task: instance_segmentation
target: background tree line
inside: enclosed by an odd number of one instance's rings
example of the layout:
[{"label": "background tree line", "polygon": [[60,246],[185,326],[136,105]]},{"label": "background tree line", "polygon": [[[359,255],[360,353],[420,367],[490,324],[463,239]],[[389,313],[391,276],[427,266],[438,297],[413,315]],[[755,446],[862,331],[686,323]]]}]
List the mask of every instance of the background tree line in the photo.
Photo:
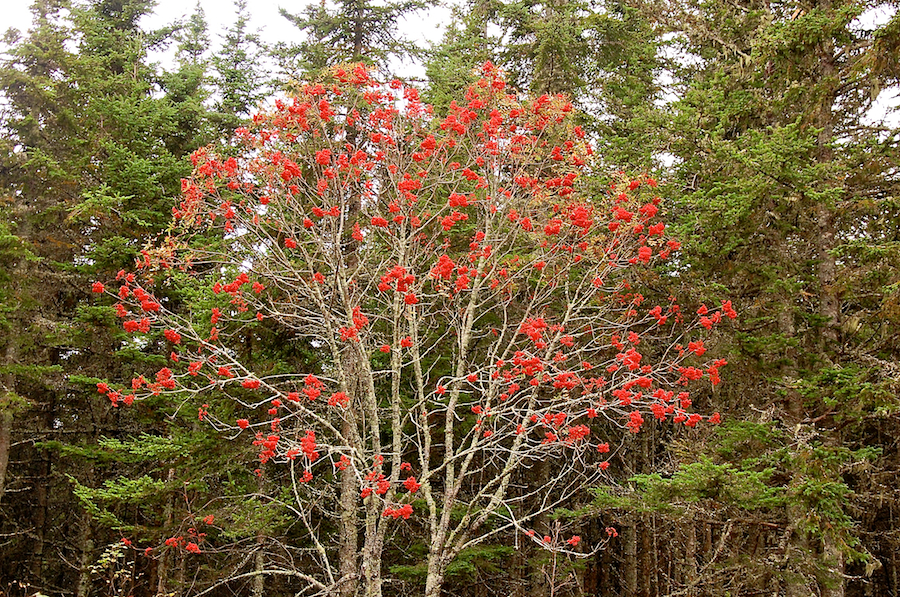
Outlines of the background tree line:
[{"label": "background tree line", "polygon": [[[448,592],[455,595],[896,595],[900,587],[896,520],[900,324],[898,129],[872,120],[869,110],[881,93],[891,95],[900,75],[900,20],[896,2],[829,1],[583,2],[478,0],[457,4],[441,44],[419,49],[405,40],[399,22],[426,3],[346,0],[283,13],[298,29],[299,44],[270,47],[248,25],[248,7],[241,2],[215,56],[202,12],[161,30],[146,31],[139,24],[153,4],[142,0],[36,1],[30,31],[7,33],[0,72],[3,99],[0,163],[0,592],[91,595],[294,594],[303,586],[304,538],[284,500],[287,469],[267,465],[262,477],[253,447],[224,441],[180,404],[146,401],[131,410],[116,409],[95,392],[99,378],[127,379],[165,363],[166,338],[126,339],[110,310],[92,301],[89,283],[130,267],[148,239],[165,232],[194,148],[226,139],[264,100],[328,65],[362,60],[388,75],[402,57],[424,63],[423,95],[440,115],[473,79],[476,66],[493,59],[523,91],[569,94],[602,159],[598,190],[619,170],[656,175],[685,245],[682,258],[641,283],[648,295],[683,297],[685,306],[730,297],[741,315],[737,327],[718,331],[708,350],[729,360],[726,382],[701,398],[697,407],[727,414],[725,424],[710,431],[651,426],[638,435],[624,433],[605,486],[535,525],[546,535],[563,525],[603,548],[587,559],[567,560],[505,539],[464,550],[448,569]],[[412,526],[392,537],[384,572],[389,594],[421,594],[427,545]],[[245,357],[273,370],[315,366],[322,354],[273,326],[242,341]],[[164,546],[166,538],[203,533],[213,546],[200,556]],[[167,300],[185,311],[211,298],[173,287]],[[149,61],[150,51],[174,46],[176,61],[164,67]],[[132,549],[122,538],[161,546],[152,554]],[[875,25],[859,16],[876,8],[888,16]],[[526,482],[538,487],[548,472],[536,466]]]}]

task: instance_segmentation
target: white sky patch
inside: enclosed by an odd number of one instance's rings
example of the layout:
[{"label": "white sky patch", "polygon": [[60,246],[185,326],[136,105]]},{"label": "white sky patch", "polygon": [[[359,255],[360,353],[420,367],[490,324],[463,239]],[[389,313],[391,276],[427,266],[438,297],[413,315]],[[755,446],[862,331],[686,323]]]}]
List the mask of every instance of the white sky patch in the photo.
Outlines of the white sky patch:
[{"label": "white sky patch", "polygon": [[18,29],[23,34],[27,32],[32,20],[32,16],[29,8],[31,3],[29,2],[11,2],[4,6],[4,17],[5,23],[0,33],[5,33],[7,29],[12,28]]},{"label": "white sky patch", "polygon": [[[156,7],[140,21],[141,27],[147,30],[160,29],[177,21],[186,23],[198,6],[203,9],[208,28],[211,53],[215,53],[221,47],[226,30],[236,21],[236,9],[233,0],[199,0],[195,1],[173,0],[157,0]],[[247,11],[249,15],[248,32],[259,32],[262,41],[268,44],[296,42],[300,36],[298,29],[280,14],[279,9],[283,8],[293,14],[300,14],[310,5],[318,5],[320,0],[255,0],[249,2]],[[401,20],[398,27],[406,39],[424,48],[428,47],[430,43],[439,43],[451,18],[451,6],[439,6],[425,9],[412,14]],[[25,36],[32,23],[31,0],[24,0],[19,2],[7,2],[4,8],[4,23],[0,27],[0,36],[9,28],[16,28]],[[407,60],[393,66],[406,77],[424,79],[424,67]],[[151,56],[151,61],[158,61],[167,71],[173,67],[175,42],[170,42],[169,47]],[[326,6],[334,8],[334,3],[329,1]],[[1,52],[6,46],[0,45]]]},{"label": "white sky patch", "polygon": [[[236,21],[236,10],[232,0],[200,0],[190,4],[176,0],[158,0],[156,10],[141,21],[142,28],[151,29],[161,28],[177,20],[186,22],[195,11],[198,4],[203,10],[207,24],[212,54],[217,52],[224,40],[225,31]],[[279,13],[279,9],[283,8],[292,14],[302,14],[307,6],[319,4],[318,0],[295,1],[285,0],[253,0],[248,7],[249,18],[248,33],[258,32],[262,41],[268,44],[297,42],[301,35],[298,29]],[[413,13],[400,21],[399,28],[406,39],[424,48],[440,41],[451,16],[450,7],[433,7]],[[392,67],[407,77],[424,79],[424,66],[406,60],[393,62]],[[167,67],[173,62],[174,48],[170,48],[155,59]],[[330,9],[336,8],[332,1],[325,4]]]},{"label": "white sky patch", "polygon": [[[176,21],[187,22],[198,6],[203,9],[211,45],[210,53],[215,53],[221,47],[226,30],[235,22],[236,12],[233,0],[198,0],[192,3],[181,0],[158,0],[155,9],[141,20],[141,27],[152,30],[162,28]],[[253,0],[248,8],[250,17],[248,32],[258,32],[265,43],[290,42],[297,41],[300,35],[296,27],[279,14],[279,7],[300,15],[308,5],[318,4],[320,0]],[[399,24],[399,29],[409,40],[424,48],[439,43],[452,17],[451,6],[439,6],[422,10],[407,16]],[[900,88],[889,88],[882,91],[864,120],[866,124],[893,127],[900,126]],[[897,12],[897,6],[887,3],[879,3],[855,19],[851,27],[861,32],[884,26]],[[32,17],[29,1],[10,2],[5,6],[2,33],[8,28],[15,28],[26,34],[31,25]],[[394,60],[390,67],[408,80],[424,80],[424,65],[408,60]],[[663,91],[656,105],[664,106],[678,98],[678,90],[670,73],[661,72],[658,79]],[[175,42],[171,41],[168,47],[150,57],[150,61],[158,61],[167,71],[174,68]],[[661,51],[665,57],[676,60],[683,65],[695,63],[698,57],[689,56],[672,46],[663,46]],[[326,5],[333,8],[335,4],[330,0]],[[671,33],[664,41],[673,41]],[[0,51],[7,49],[0,43]],[[265,69],[271,65],[260,65]]]},{"label": "white sky patch", "polygon": [[[888,128],[900,127],[900,87],[891,87],[881,91],[875,101],[862,120],[863,124],[869,126],[880,126]],[[851,30],[860,33],[877,29],[886,25],[897,14],[898,6],[887,3],[881,3],[866,10],[850,24]]]},{"label": "white sky patch", "polygon": [[882,126],[888,128],[896,128],[900,127],[900,87],[891,87],[881,91],[870,109],[862,119],[863,124],[869,126]]},{"label": "white sky patch", "polygon": [[882,27],[887,24],[897,11],[897,7],[884,3],[872,7],[863,12],[860,16],[853,20],[850,25],[851,30],[856,31],[867,31]]}]

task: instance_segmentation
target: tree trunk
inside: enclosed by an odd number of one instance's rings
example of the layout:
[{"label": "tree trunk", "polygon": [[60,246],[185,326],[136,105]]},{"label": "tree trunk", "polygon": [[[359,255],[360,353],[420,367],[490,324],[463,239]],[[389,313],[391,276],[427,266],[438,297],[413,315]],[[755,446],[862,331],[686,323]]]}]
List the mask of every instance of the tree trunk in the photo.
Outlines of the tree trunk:
[{"label": "tree trunk", "polygon": [[615,563],[613,557],[612,545],[608,544],[602,551],[599,557],[598,582],[598,595],[613,595],[616,587],[614,569]]},{"label": "tree trunk", "polygon": [[256,573],[252,580],[251,593],[252,597],[264,597],[265,593],[265,575],[261,573],[265,570],[265,555],[262,547],[264,543],[265,539],[262,534],[258,534],[257,539],[257,550],[254,557],[254,572]]},{"label": "tree trunk", "polygon": [[818,231],[817,238],[819,298],[819,315],[824,319],[821,335],[821,349],[825,354],[838,350],[840,323],[840,300],[835,288],[836,276],[836,260],[831,252],[835,247],[835,227],[833,211],[831,207],[820,202],[817,206],[817,219]]},{"label": "tree trunk", "polygon": [[[353,597],[356,593],[358,582],[358,527],[356,513],[358,491],[356,478],[352,467],[346,467],[340,474],[341,483],[339,500],[341,533],[339,553],[339,562],[340,582],[339,593],[340,597]],[[342,432],[349,438],[349,421],[345,418]]]},{"label": "tree trunk", "polygon": [[185,581],[186,577],[186,563],[185,554],[178,551],[176,556],[177,564],[175,579],[176,585],[175,590],[168,594],[173,597],[179,597],[183,594],[183,590],[186,585]]},{"label": "tree trunk", "polygon": [[627,523],[623,526],[622,533],[622,538],[624,545],[624,555],[625,559],[624,568],[624,594],[630,597],[634,597],[637,592],[638,565],[637,531],[633,516],[630,514]]},{"label": "tree trunk", "polygon": [[[34,509],[34,546],[32,552],[32,575],[43,585],[44,583],[44,571],[48,515],[49,511],[49,496],[48,489],[51,482],[51,474],[52,466],[51,455],[47,449],[38,449],[39,471],[33,483]],[[50,403],[47,407],[43,423],[43,429],[51,429],[55,411],[55,397],[51,394],[46,397]]]},{"label": "tree trunk", "polygon": [[[836,258],[831,252],[835,247],[835,236],[834,207],[821,199],[816,204],[817,233],[816,240],[818,267],[819,314],[825,320],[822,329],[822,351],[834,350],[839,339],[840,321],[840,299],[835,286],[837,265]],[[823,93],[816,114],[816,126],[819,130],[817,141],[817,161],[822,164],[830,164],[834,158],[832,144],[834,133],[834,118],[833,107],[837,97],[833,40],[826,38],[819,47],[817,52],[820,71],[819,84],[828,87],[827,93]],[[831,2],[827,0],[822,2],[821,9],[827,12],[832,11]],[[841,182],[825,179],[825,186],[842,186]]]},{"label": "tree trunk", "polygon": [[0,404],[0,503],[2,503],[5,490],[6,475],[8,466],[11,443],[11,432],[13,421],[13,415],[10,407],[5,399]]},{"label": "tree trunk", "polygon": [[787,565],[784,584],[784,593],[786,597],[809,597],[810,591],[805,573],[804,566],[809,561],[811,557],[807,533],[797,529],[806,513],[803,507],[798,504],[791,504],[786,508],[788,523],[788,541],[786,546],[785,561]]},{"label": "tree trunk", "polygon": [[92,587],[90,566],[94,563],[94,546],[92,528],[92,516],[86,508],[81,518],[81,529],[79,535],[79,544],[80,554],[79,565],[80,569],[79,576],[79,580],[76,592],[76,597],[89,597]]},{"label": "tree trunk", "polygon": [[639,594],[643,597],[651,597],[651,579],[654,573],[652,554],[651,533],[648,514],[642,513],[640,519],[639,529],[640,537],[640,563],[643,573],[639,575]]},{"label": "tree trunk", "polygon": [[[340,537],[338,555],[339,584],[337,594],[341,597],[353,597],[358,593],[362,565],[368,575],[368,565],[372,565],[371,558],[366,559],[366,550],[374,535],[370,535],[369,521],[371,517],[367,514],[365,533],[365,542],[360,555],[358,509],[360,501],[360,489],[355,466],[347,466],[340,474],[340,484],[338,500]],[[360,355],[353,351],[345,351],[341,356],[341,365],[346,391],[351,396],[359,397],[368,392],[358,359]],[[347,443],[361,454],[365,452],[365,442],[360,437],[359,422],[361,417],[349,409],[342,417],[341,432]],[[349,234],[343,242],[347,252],[346,259],[348,270],[356,267],[358,244]],[[359,193],[354,192],[351,198],[348,218],[355,220],[360,209]],[[355,145],[355,138],[349,142]]]},{"label": "tree trunk", "polygon": [[[534,556],[529,559],[530,577],[530,584],[528,592],[528,597],[548,597],[551,584],[557,580],[546,576],[545,553],[539,549]],[[543,460],[534,465],[533,472],[532,487],[542,487],[548,485],[550,478],[550,465],[547,460]],[[548,516],[546,512],[542,512],[533,518],[533,528],[538,535],[542,537],[549,533]]]},{"label": "tree trunk", "polygon": [[[682,558],[681,559],[681,573],[682,585],[685,587],[692,587],[697,581],[697,548],[696,527],[692,515],[684,522],[683,527],[684,537]],[[688,590],[688,594],[692,593],[692,590]]]},{"label": "tree trunk", "polygon": [[[817,223],[818,227],[817,244],[818,271],[820,299],[820,315],[824,321],[821,338],[823,354],[839,349],[840,311],[841,300],[836,287],[837,260],[832,253],[836,245],[836,234],[834,214],[834,207],[820,200],[817,206]],[[835,122],[834,105],[838,96],[834,44],[832,38],[826,37],[818,49],[820,72],[820,84],[829,86],[827,93],[823,93],[817,116],[816,126],[819,130],[817,141],[817,158],[820,163],[829,164],[834,158],[832,146]],[[826,532],[822,539],[824,567],[820,574],[819,584],[822,597],[844,597],[844,555],[834,537]],[[824,0],[820,8],[829,12],[834,10],[830,0]],[[842,187],[839,181],[829,180],[825,183]]]},{"label": "tree trunk", "polygon": [[[784,559],[786,568],[783,575],[784,593],[786,597],[808,597],[809,593],[803,572],[803,564],[809,558],[808,540],[806,533],[797,529],[806,513],[797,503],[787,505],[785,510],[788,526],[784,540]],[[785,386],[784,406],[789,424],[804,420],[803,400],[795,385],[797,374],[797,350],[793,347],[787,347],[785,357],[785,364],[782,368],[782,376]],[[780,333],[787,339],[792,339],[795,335],[793,304],[793,297],[787,295],[777,321]],[[782,263],[789,263],[791,257],[786,244],[782,242],[778,248]]]},{"label": "tree trunk", "polygon": [[[156,597],[164,597],[168,594],[167,587],[167,580],[172,554],[171,550],[165,550],[159,559],[157,569],[157,576]],[[171,528],[174,518],[174,503],[175,499],[174,495],[170,495],[165,507],[165,528]],[[172,484],[175,474],[174,468],[169,468],[167,477],[169,487]]]},{"label": "tree trunk", "polygon": [[[6,488],[6,478],[11,446],[11,434],[13,422],[13,411],[17,396],[15,392],[15,376],[11,373],[5,373],[0,380],[1,385],[0,390],[0,505],[2,503]],[[12,338],[9,338],[4,357],[4,364],[8,366],[13,365],[16,360],[16,348]]]},{"label": "tree trunk", "polygon": [[440,559],[436,558],[429,558],[424,597],[440,597],[442,585],[444,580],[445,567]]},{"label": "tree trunk", "polygon": [[844,570],[845,566],[844,555],[839,546],[835,542],[833,537],[826,533],[823,538],[823,560],[822,564],[825,569],[819,583],[820,589],[820,593],[822,597],[844,597],[845,593],[844,588]]},{"label": "tree trunk", "polygon": [[380,503],[375,500],[374,496],[370,496],[366,505],[365,536],[362,552],[362,574],[364,582],[364,597],[382,597],[381,585],[382,581],[381,572],[383,549],[383,540],[378,528],[381,513],[379,507]]}]

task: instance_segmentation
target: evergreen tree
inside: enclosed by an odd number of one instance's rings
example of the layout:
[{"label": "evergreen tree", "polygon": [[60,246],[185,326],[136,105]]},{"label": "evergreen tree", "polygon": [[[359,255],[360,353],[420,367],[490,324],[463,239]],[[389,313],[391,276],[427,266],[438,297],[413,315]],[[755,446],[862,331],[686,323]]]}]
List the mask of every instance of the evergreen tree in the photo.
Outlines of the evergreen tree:
[{"label": "evergreen tree", "polygon": [[593,132],[598,144],[598,153],[604,164],[610,170],[661,171],[660,157],[665,150],[663,130],[665,121],[660,108],[663,101],[662,77],[666,65],[665,46],[649,15],[633,3],[617,0],[606,0],[596,8],[587,21],[584,34],[589,45],[589,59],[586,64],[583,77],[590,83],[581,95],[583,109],[591,116],[584,125]]},{"label": "evergreen tree", "polygon": [[5,100],[2,117],[4,136],[0,181],[4,195],[2,229],[4,260],[0,292],[4,296],[3,325],[14,333],[2,334],[3,415],[0,419],[0,460],[5,466],[2,531],[15,539],[3,544],[2,586],[14,580],[49,593],[73,587],[79,596],[92,591],[91,567],[108,537],[89,508],[72,513],[72,480],[84,487],[99,486],[108,474],[109,458],[58,458],[59,452],[88,454],[102,437],[161,430],[158,416],[126,417],[96,399],[95,385],[101,372],[122,377],[145,365],[141,347],[124,343],[110,311],[89,306],[89,281],[132,265],[141,248],[137,238],[160,231],[168,223],[168,198],[179,190],[181,177],[187,173],[186,148],[204,142],[198,84],[190,91],[174,86],[171,76],[162,90],[157,85],[161,75],[147,61],[147,49],[165,40],[172,30],[145,32],[137,24],[150,5],[140,1],[102,1],[84,5],[40,0],[33,6],[34,25],[26,36],[11,34],[0,70],[0,86]]},{"label": "evergreen tree", "polygon": [[586,86],[585,74],[588,70],[591,49],[587,39],[588,19],[592,11],[588,3],[580,0],[576,2],[556,0],[517,0],[504,4],[500,12],[501,22],[505,30],[504,48],[502,64],[509,70],[513,84],[536,93],[563,93],[577,99]]},{"label": "evergreen tree", "polygon": [[494,60],[507,71],[514,86],[537,93],[566,93],[582,111],[580,122],[598,143],[600,158],[609,170],[650,170],[658,167],[663,144],[659,129],[662,122],[656,103],[662,99],[659,78],[665,62],[657,32],[648,14],[627,2],[612,0],[589,2],[557,2],[479,0],[469,2],[460,10],[456,10],[442,42],[431,52],[427,69],[429,84],[428,98],[441,114],[453,93],[466,85],[479,61]]},{"label": "evergreen tree", "polygon": [[418,54],[418,49],[403,36],[399,29],[401,19],[429,5],[428,0],[393,0],[385,2],[374,2],[370,0],[337,0],[335,8],[329,8],[324,1],[318,4],[309,4],[301,14],[294,14],[282,8],[280,13],[307,36],[300,44],[282,45],[277,49],[280,65],[287,75],[295,77],[305,73],[315,73],[328,66],[351,62],[363,62],[374,66],[383,71],[390,70],[389,62],[393,57],[404,58]]},{"label": "evergreen tree", "polygon": [[258,33],[248,30],[249,20],[246,0],[235,0],[236,20],[226,32],[222,48],[212,59],[216,73],[214,79],[215,87],[218,97],[215,107],[217,112],[223,115],[232,128],[236,128],[242,118],[247,118],[257,105],[267,94],[267,75],[261,63],[265,49]]},{"label": "evergreen tree", "polygon": [[[895,410],[897,344],[883,324],[895,316],[898,220],[896,193],[897,131],[866,123],[868,111],[881,89],[896,83],[897,44],[885,43],[897,26],[897,16],[881,26],[857,19],[872,4],[860,2],[668,2],[665,21],[677,34],[686,59],[677,75],[686,92],[671,108],[670,149],[676,156],[684,222],[696,255],[677,272],[680,279],[701,289],[698,279],[712,280],[725,295],[734,296],[743,314],[743,332],[721,339],[715,350],[731,352],[729,360],[740,372],[731,390],[711,397],[725,411],[753,422],[730,427],[709,445],[694,448],[716,454],[707,470],[693,469],[684,477],[654,480],[650,485],[690,501],[717,481],[730,485],[752,477],[772,499],[761,499],[743,536],[753,539],[717,556],[734,571],[732,590],[778,590],[790,595],[845,595],[848,563],[870,573],[891,561],[868,531],[854,528],[854,512],[871,511],[861,522],[873,526],[881,515],[867,494],[873,480],[850,472],[884,448],[877,476],[893,471],[894,448],[872,440],[885,429],[878,413]],[[711,568],[705,576],[695,564],[682,577],[694,594],[719,591],[721,580]],[[739,564],[743,555],[768,541],[782,549],[773,568],[757,557]],[[701,558],[695,532],[701,522],[680,522],[690,560]],[[714,492],[720,512],[743,507],[739,500]]]},{"label": "evergreen tree", "polygon": [[[76,153],[80,142],[71,125],[77,116],[72,104],[74,89],[59,75],[72,65],[65,44],[70,32],[62,18],[64,4],[44,1],[33,6],[34,24],[27,38],[11,32],[6,38],[10,47],[0,71],[0,82],[4,91],[2,176],[5,201],[2,208],[5,256],[3,281],[4,325],[10,333],[3,334],[3,416],[0,420],[0,459],[5,469],[2,530],[16,539],[4,546],[3,577],[41,586],[59,570],[58,565],[43,562],[45,554],[54,552],[46,543],[52,541],[53,515],[52,454],[25,443],[46,438],[60,416],[60,356],[68,322],[59,315],[71,302],[71,277],[54,264],[64,260],[71,246],[81,246],[82,237],[66,226],[65,211],[59,208],[59,201],[72,201],[75,182],[64,165],[68,157]],[[25,496],[22,490],[32,488]]]},{"label": "evergreen tree", "polygon": [[470,0],[462,5],[452,7],[452,20],[444,34],[442,41],[430,50],[426,62],[426,77],[428,85],[423,98],[435,108],[435,112],[439,114],[447,113],[451,101],[459,97],[462,92],[477,79],[477,69],[486,62],[496,59],[500,51],[500,39],[488,33],[489,24],[494,20],[499,3],[490,0]]}]

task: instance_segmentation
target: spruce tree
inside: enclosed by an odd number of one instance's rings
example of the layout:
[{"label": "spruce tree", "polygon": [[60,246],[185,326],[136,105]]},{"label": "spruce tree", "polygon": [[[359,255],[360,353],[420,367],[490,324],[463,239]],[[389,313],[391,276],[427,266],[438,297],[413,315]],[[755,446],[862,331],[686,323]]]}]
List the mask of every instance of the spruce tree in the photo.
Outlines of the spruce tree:
[{"label": "spruce tree", "polygon": [[[851,473],[884,448],[884,455],[876,463],[876,478],[892,470],[892,448],[871,440],[885,428],[879,414],[895,408],[897,344],[884,325],[894,318],[898,227],[896,192],[897,131],[867,122],[869,110],[881,89],[896,84],[897,45],[891,43],[898,19],[874,26],[859,18],[871,5],[863,2],[719,2],[666,3],[665,21],[676,34],[684,60],[676,76],[686,91],[671,108],[669,148],[676,157],[676,182],[669,192],[682,197],[682,218],[695,256],[677,272],[682,281],[712,280],[723,294],[734,297],[743,315],[743,332],[721,338],[714,350],[730,352],[729,360],[740,372],[731,390],[710,397],[726,411],[752,420],[724,428],[713,442],[694,449],[715,454],[708,470],[694,469],[688,478],[699,488],[733,466],[723,478],[729,485],[750,475],[763,482],[773,499],[755,507],[745,537],[756,538],[719,557],[735,570],[733,590],[780,590],[789,595],[845,595],[848,570],[875,572],[882,564],[890,566],[881,542],[856,524],[878,524],[877,508],[860,520],[857,513],[871,508],[871,477]],[[781,547],[774,567],[754,557],[738,565],[742,556],[768,540]],[[701,575],[695,566],[689,582],[697,594],[716,591],[721,579]],[[719,493],[719,509],[734,516],[744,506]],[[675,477],[652,481],[651,487],[676,487]],[[692,521],[683,523],[692,533],[705,525]],[[699,558],[700,548],[694,541],[690,553]]]},{"label": "spruce tree", "polygon": [[124,342],[110,311],[91,306],[90,280],[132,265],[142,246],[136,238],[158,233],[168,223],[169,198],[179,190],[181,177],[189,171],[185,149],[209,140],[201,121],[202,101],[169,78],[160,89],[161,74],[147,61],[148,48],[165,40],[172,31],[146,32],[137,24],[150,8],[147,2],[99,2],[75,5],[41,0],[33,6],[34,22],[28,34],[10,34],[0,70],[0,87],[5,98],[2,120],[4,135],[0,183],[3,189],[2,233],[4,258],[0,292],[4,298],[2,346],[3,405],[0,420],[0,460],[5,466],[2,526],[12,540],[3,544],[3,586],[14,580],[49,593],[71,587],[81,596],[93,590],[90,567],[110,540],[95,510],[74,508],[72,487],[99,487],[110,473],[110,453],[96,452],[101,437],[164,432],[157,415],[124,418],[111,405],[97,400],[95,385],[101,373],[125,377],[146,363],[142,348]]},{"label": "spruce tree", "polygon": [[257,105],[268,94],[267,75],[261,62],[265,54],[266,48],[257,32],[249,30],[249,16],[246,0],[235,0],[236,20],[225,33],[222,48],[211,60],[216,71],[213,80],[217,98],[215,109],[231,127],[236,129],[242,119],[248,118]]},{"label": "spruce tree", "polygon": [[590,47],[585,34],[588,26],[587,21],[592,9],[587,2],[572,2],[556,0],[519,0],[506,3],[500,10],[500,18],[505,30],[505,40],[502,64],[509,70],[512,82],[519,87],[537,93],[564,93],[572,97],[578,97],[586,85],[585,75],[590,57]]},{"label": "spruce tree", "polygon": [[370,0],[337,0],[335,8],[328,8],[325,3],[309,4],[301,14],[295,14],[282,7],[281,14],[307,36],[300,44],[282,44],[277,50],[280,66],[286,75],[296,77],[305,74],[315,73],[328,66],[351,62],[365,62],[385,72],[389,71],[391,58],[405,58],[418,54],[418,49],[404,37],[399,27],[401,19],[428,6],[428,0],[393,0],[386,2],[374,2]]},{"label": "spruce tree", "polygon": [[453,7],[451,12],[452,18],[440,43],[431,48],[427,55],[426,64],[426,78],[428,83],[423,98],[434,107],[436,113],[441,114],[447,113],[451,101],[459,97],[469,85],[477,79],[477,69],[486,62],[497,58],[501,50],[500,39],[489,34],[488,29],[490,24],[496,20],[496,13],[499,3],[489,0],[470,0],[462,5]]}]

